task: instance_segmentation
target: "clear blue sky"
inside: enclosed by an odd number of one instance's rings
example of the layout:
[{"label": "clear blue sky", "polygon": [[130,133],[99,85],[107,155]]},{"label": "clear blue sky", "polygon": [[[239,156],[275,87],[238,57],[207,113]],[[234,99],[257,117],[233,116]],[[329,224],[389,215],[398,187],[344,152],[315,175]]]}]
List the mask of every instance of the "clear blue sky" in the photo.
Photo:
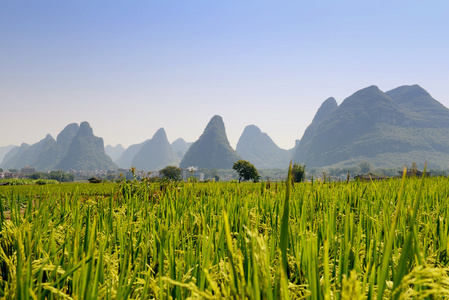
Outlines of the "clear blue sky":
[{"label": "clear blue sky", "polygon": [[171,142],[180,137],[193,142],[200,136],[211,117],[216,114],[223,116],[231,146],[235,146],[246,125],[254,124],[269,135],[282,148],[293,148],[295,139],[300,139],[322,102],[331,95],[340,103],[354,92],[370,85],[377,85],[383,92],[401,85],[419,84],[444,105],[449,106],[449,1],[263,1],[131,0],[127,1],[43,0],[0,0],[0,146],[37,142],[49,133],[55,137],[69,123],[87,121],[92,125],[95,135],[103,137],[106,145],[121,143],[126,147],[150,138],[160,127],[164,127]]}]

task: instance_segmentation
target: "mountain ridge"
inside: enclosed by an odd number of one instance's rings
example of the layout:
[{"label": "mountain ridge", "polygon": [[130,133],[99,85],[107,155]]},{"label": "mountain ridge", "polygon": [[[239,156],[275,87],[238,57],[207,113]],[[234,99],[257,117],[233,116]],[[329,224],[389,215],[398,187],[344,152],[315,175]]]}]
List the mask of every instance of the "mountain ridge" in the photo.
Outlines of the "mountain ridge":
[{"label": "mountain ridge", "polygon": [[[271,168],[284,167],[287,158],[293,158],[294,162],[303,163],[310,167],[321,167],[356,164],[362,160],[368,160],[378,167],[396,166],[428,158],[429,166],[449,169],[449,109],[435,99],[424,89],[417,84],[400,86],[383,93],[375,84],[359,90],[343,100],[339,106],[333,97],[327,98],[321,105],[300,140],[296,140],[294,149],[286,150],[278,147],[269,136],[254,125],[246,126],[236,146],[236,152],[229,144],[223,120],[218,114],[212,117],[198,140],[193,143],[188,143],[180,137],[169,145],[164,129],[160,142],[164,144],[163,156],[172,157],[165,161],[161,156],[158,160],[175,165],[180,162],[181,167],[194,165],[211,168],[232,168],[233,161],[242,158],[249,161],[259,168]],[[87,145],[83,151],[94,153],[84,157],[78,153],[78,159],[103,161],[99,164],[92,162],[84,163],[83,169],[102,167],[103,168],[129,168],[138,163],[136,155],[158,135],[141,143],[132,145],[126,149],[118,148],[118,154],[113,158],[117,165],[113,164],[105,152],[112,151],[112,146],[104,148],[103,139],[93,136],[93,130],[87,122],[82,122],[80,126],[75,123],[68,124],[58,135],[56,141],[50,134],[33,145],[23,143],[19,146],[11,146],[3,152],[3,160],[0,166],[5,169],[19,169],[27,165],[46,171],[61,167],[68,168],[63,163],[73,156],[73,142],[77,136],[85,137],[77,142],[80,148],[83,143]]]},{"label": "mountain ridge", "polygon": [[[444,153],[449,153],[449,123],[449,110],[434,99],[422,87],[415,86],[402,86],[384,93],[377,86],[371,86],[360,90],[345,99],[337,108],[324,118],[309,125],[294,154],[293,161],[306,164],[311,167],[321,167],[354,163],[361,160],[367,160],[379,167],[390,167],[395,160],[397,165],[410,164],[410,153],[415,153],[416,161],[426,156],[431,157],[433,166],[437,166],[438,162],[434,160],[437,156],[444,166],[449,167],[449,156]],[[431,108],[426,111],[420,110],[420,116],[412,103],[423,103],[432,104]],[[435,125],[433,121],[435,112],[442,121]]]}]

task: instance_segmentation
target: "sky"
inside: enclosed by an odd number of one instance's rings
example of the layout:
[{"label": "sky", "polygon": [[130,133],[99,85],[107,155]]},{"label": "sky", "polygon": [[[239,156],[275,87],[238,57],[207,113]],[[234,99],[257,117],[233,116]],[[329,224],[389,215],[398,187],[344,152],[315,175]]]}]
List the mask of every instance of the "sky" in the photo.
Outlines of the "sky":
[{"label": "sky", "polygon": [[212,117],[217,114],[223,117],[229,141],[234,148],[246,125],[254,124],[268,134],[279,147],[289,149],[294,147],[296,139],[300,139],[322,102],[334,96],[339,104],[358,90],[375,84],[384,92],[403,85],[418,84],[449,108],[449,1],[395,1],[341,1],[187,0],[88,0],[0,0],[0,146],[36,143],[50,133],[54,138],[67,124],[88,121],[96,136],[103,137],[105,145],[121,144],[125,147],[148,140],[163,126],[171,143],[179,137],[189,142],[197,140]]}]

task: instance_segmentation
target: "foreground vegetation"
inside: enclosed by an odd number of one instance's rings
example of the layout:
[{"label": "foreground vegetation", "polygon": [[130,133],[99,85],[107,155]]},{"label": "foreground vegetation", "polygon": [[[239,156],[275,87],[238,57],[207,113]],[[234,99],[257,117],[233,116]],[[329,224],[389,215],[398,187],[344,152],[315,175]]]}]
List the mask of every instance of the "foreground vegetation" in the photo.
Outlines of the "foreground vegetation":
[{"label": "foreground vegetation", "polygon": [[313,299],[410,299],[441,299],[449,297],[449,258],[448,254],[449,186],[446,178],[391,180],[381,182],[315,183],[284,184],[280,183],[163,183],[130,182],[99,184],[65,184],[38,186],[14,186],[0,187],[1,206],[0,251],[0,297],[10,299],[46,298],[59,299],[122,299],[173,298],[296,299],[309,297]]}]

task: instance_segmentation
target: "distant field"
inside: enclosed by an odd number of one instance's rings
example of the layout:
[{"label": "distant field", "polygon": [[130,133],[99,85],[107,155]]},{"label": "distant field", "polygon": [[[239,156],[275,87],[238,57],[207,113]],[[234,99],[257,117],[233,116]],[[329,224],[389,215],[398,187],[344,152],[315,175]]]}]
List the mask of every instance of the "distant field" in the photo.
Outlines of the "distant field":
[{"label": "distant field", "polygon": [[402,298],[449,298],[449,258],[447,250],[449,245],[449,183],[447,178],[430,178],[423,181],[419,179],[392,180],[364,183],[299,183],[290,188],[284,183],[182,183],[178,184],[114,183],[88,184],[73,183],[38,186],[0,186],[1,210],[0,247],[0,297],[10,299],[48,298],[59,299],[136,299],[201,298],[296,299],[306,297],[313,299]]}]

